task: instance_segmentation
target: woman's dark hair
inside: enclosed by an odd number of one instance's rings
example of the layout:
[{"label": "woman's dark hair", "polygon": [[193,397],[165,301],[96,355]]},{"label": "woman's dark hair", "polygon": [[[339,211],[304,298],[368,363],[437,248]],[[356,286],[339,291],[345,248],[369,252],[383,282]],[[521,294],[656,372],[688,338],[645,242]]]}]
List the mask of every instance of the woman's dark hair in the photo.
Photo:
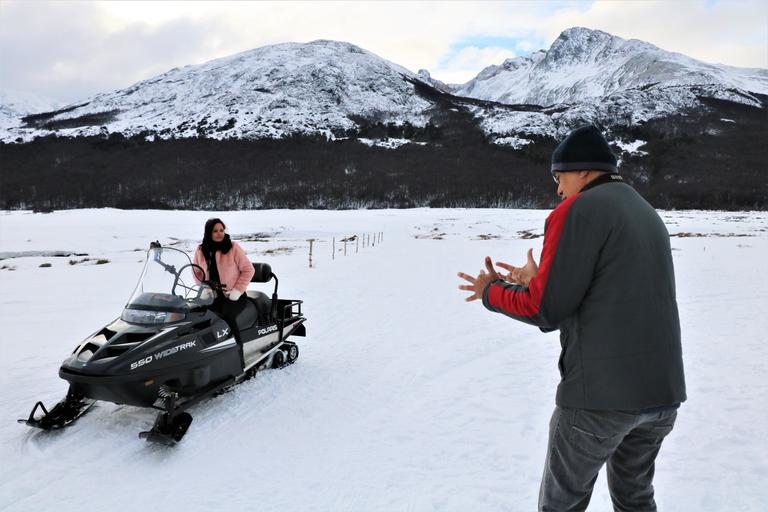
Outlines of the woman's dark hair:
[{"label": "woman's dark hair", "polygon": [[214,229],[217,224],[221,224],[225,230],[226,226],[220,218],[210,218],[205,223],[203,240],[201,244],[202,249],[207,258],[217,250],[219,250],[225,254],[229,251],[232,245],[229,235],[225,234],[224,240],[221,242],[213,242],[212,235]]},{"label": "woman's dark hair", "polygon": [[212,234],[216,224],[221,224],[226,231],[226,226],[221,219],[217,218],[211,218],[206,221],[204,229],[203,245],[208,245],[213,242],[212,238]]}]

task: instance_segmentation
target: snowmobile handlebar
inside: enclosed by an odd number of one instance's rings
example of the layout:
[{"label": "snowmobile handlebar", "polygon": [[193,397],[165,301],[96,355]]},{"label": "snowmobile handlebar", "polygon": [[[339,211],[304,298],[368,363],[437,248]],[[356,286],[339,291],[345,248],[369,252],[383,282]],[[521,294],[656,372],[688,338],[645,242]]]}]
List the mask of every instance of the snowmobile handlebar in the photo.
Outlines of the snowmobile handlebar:
[{"label": "snowmobile handlebar", "polygon": [[198,271],[204,276],[204,269],[193,262],[183,266],[177,271],[174,266],[165,264],[159,261],[158,261],[165,269],[167,271],[175,276],[171,292],[175,296],[177,287],[185,291],[185,294],[189,292],[196,292],[198,298],[200,295],[202,290],[188,285],[181,279],[182,271],[189,267],[190,267],[195,275]]},{"label": "snowmobile handlebar", "polygon": [[209,286],[211,289],[218,293],[222,293],[226,291],[226,286],[221,283],[213,281],[207,280],[203,281],[202,280],[202,284]]}]

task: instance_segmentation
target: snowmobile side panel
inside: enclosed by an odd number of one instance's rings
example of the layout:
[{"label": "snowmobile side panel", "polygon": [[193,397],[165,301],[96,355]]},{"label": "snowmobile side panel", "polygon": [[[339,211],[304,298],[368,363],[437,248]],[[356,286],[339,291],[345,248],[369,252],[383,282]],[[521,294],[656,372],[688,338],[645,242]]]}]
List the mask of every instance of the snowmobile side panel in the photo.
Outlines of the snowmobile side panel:
[{"label": "snowmobile side panel", "polygon": [[68,381],[75,391],[89,398],[123,404],[145,407],[151,406],[156,400],[161,386],[174,390],[183,396],[195,394],[201,387],[210,383],[224,381],[237,375],[243,371],[238,349],[234,345],[228,349],[206,354],[207,357],[200,358],[192,365],[184,365],[158,373],[153,370],[146,370],[141,372],[116,375],[91,375],[75,371],[63,366],[58,373],[61,378]]}]

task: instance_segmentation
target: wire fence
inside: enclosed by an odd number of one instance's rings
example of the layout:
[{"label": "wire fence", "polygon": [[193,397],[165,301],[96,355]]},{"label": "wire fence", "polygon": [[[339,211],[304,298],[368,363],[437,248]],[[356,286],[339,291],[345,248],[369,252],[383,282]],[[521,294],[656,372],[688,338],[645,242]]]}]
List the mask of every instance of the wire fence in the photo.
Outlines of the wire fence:
[{"label": "wire fence", "polygon": [[[353,254],[357,254],[362,250],[370,248],[383,244],[384,240],[384,231],[359,234],[355,234],[340,238],[332,237],[331,244],[331,257],[334,261],[337,257],[345,257]],[[309,268],[314,268],[315,244],[323,241],[319,239],[312,238],[307,240],[309,244]]]}]

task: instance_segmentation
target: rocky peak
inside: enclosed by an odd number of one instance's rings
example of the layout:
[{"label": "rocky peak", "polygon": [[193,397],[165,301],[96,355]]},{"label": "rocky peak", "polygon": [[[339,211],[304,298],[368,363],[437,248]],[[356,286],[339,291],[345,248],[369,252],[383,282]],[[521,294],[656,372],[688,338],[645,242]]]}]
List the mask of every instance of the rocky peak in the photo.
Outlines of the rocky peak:
[{"label": "rocky peak", "polygon": [[439,80],[432,78],[428,70],[424,69],[420,69],[417,74],[417,75],[422,81],[443,92],[452,93],[454,89],[449,85]]},{"label": "rocky peak", "polygon": [[602,62],[615,56],[625,57],[651,50],[659,50],[656,46],[637,40],[626,40],[599,30],[594,30],[581,27],[575,27],[563,31],[546,52],[543,65],[548,68],[585,63],[591,63]]}]

